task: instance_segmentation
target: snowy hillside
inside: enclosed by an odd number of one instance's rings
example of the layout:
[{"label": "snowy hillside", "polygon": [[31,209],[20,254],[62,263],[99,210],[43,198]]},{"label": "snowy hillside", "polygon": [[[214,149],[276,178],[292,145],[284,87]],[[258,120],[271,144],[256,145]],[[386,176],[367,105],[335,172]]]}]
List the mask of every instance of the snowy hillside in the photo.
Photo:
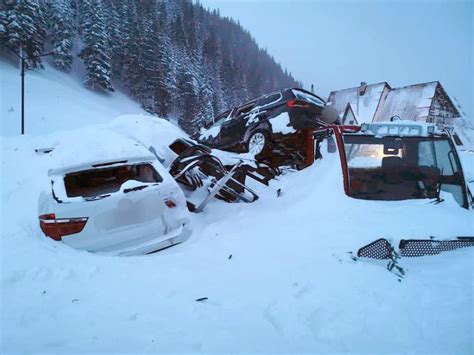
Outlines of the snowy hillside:
[{"label": "snowy hillside", "polygon": [[131,97],[161,117],[178,118],[181,126],[189,132],[195,130],[231,105],[242,103],[249,99],[277,88],[301,86],[265,49],[259,47],[250,34],[236,20],[220,17],[219,12],[206,10],[199,2],[190,0],[150,0],[146,1],[72,0],[50,1],[25,0],[21,1],[2,1],[0,5],[0,56],[13,55],[2,43],[17,52],[23,47],[32,67],[37,68],[45,58],[37,55],[52,51],[52,57],[46,58],[57,67],[67,72],[79,64],[83,66],[83,80],[85,85],[100,91],[111,91],[124,86]]},{"label": "snowy hillside", "polygon": [[[402,279],[386,269],[386,261],[353,260],[351,252],[380,237],[395,241],[401,238],[445,238],[473,234],[474,214],[461,208],[446,195],[446,202],[436,205],[424,200],[382,202],[351,199],[344,194],[339,159],[323,150],[324,158],[306,170],[286,174],[271,182],[271,186],[254,185],[261,198],[253,204],[228,204],[214,199],[202,214],[191,214],[192,236],[184,243],[158,253],[139,257],[108,257],[77,251],[43,236],[38,225],[38,196],[48,185],[47,170],[68,156],[73,161],[89,148],[119,151],[134,139],[146,146],[153,144],[163,148],[184,133],[165,120],[139,115],[129,115],[110,120],[120,114],[141,112],[139,108],[120,94],[102,96],[92,93],[70,78],[48,68],[45,72],[28,74],[35,110],[27,114],[27,131],[35,135],[17,136],[15,126],[19,119],[14,92],[2,91],[1,117],[9,117],[7,125],[2,123],[2,159],[0,256],[1,313],[0,352],[96,352],[270,352],[473,353],[473,249],[464,249],[431,257],[401,259],[400,264],[407,273]],[[15,87],[13,71],[3,62],[0,71],[9,88]],[[52,154],[37,155],[34,148],[56,146]]]},{"label": "snowy hillside", "polygon": [[[25,133],[35,135],[49,133],[53,131],[70,129],[94,123],[104,123],[121,114],[129,114],[145,113],[141,107],[126,95],[120,92],[108,93],[98,93],[84,88],[79,77],[70,75],[53,68],[45,62],[45,70],[27,71],[25,77]],[[2,136],[15,136],[20,134],[21,124],[20,94],[21,90],[20,72],[17,63],[0,57],[0,76],[1,80],[0,91],[0,130]]]}]

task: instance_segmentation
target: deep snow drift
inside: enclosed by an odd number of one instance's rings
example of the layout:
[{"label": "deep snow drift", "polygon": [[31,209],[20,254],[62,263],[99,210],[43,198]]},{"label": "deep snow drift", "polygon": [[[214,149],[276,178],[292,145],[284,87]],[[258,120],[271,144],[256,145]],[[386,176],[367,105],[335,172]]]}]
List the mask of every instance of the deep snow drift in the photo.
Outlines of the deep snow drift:
[{"label": "deep snow drift", "polygon": [[[130,138],[142,145],[160,147],[164,155],[170,141],[185,134],[166,121],[153,117],[128,115],[103,124],[47,135],[2,138],[1,236],[0,240],[1,270],[1,352],[213,352],[428,352],[472,353],[473,347],[473,249],[463,249],[431,257],[400,259],[407,276],[401,279],[386,270],[386,262],[353,260],[349,253],[378,238],[444,238],[473,234],[474,215],[449,199],[437,206],[425,200],[392,202],[355,200],[344,195],[339,161],[336,154],[329,154],[323,149],[324,158],[306,170],[286,174],[271,182],[271,186],[251,185],[261,196],[254,204],[228,204],[214,199],[201,214],[191,214],[193,233],[187,242],[161,252],[141,257],[107,257],[77,251],[42,236],[37,219],[37,198],[41,191],[48,188],[47,170],[61,159],[78,159],[87,148],[125,150]],[[55,153],[36,155],[34,148],[56,146]],[[85,91],[74,83],[64,90]],[[79,106],[74,114],[85,118]],[[195,302],[204,296],[209,300]]]}]

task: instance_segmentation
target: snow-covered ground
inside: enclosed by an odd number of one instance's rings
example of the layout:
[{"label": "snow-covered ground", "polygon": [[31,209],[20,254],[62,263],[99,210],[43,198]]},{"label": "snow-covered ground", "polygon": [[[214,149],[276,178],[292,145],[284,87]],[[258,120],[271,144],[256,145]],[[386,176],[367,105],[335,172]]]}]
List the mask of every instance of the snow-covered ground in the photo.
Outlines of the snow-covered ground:
[{"label": "snow-covered ground", "polygon": [[[344,195],[339,162],[335,154],[327,154],[308,169],[283,175],[268,186],[253,184],[261,198],[253,204],[229,204],[216,200],[211,202],[201,214],[192,214],[193,233],[187,242],[161,252],[141,257],[107,257],[77,251],[42,236],[37,219],[37,200],[41,191],[48,188],[47,171],[60,158],[62,149],[75,152],[71,159],[79,158],[85,148],[79,149],[85,136],[95,144],[92,149],[122,148],[132,137],[146,146],[152,144],[164,147],[183,132],[159,118],[130,115],[111,120],[120,110],[120,94],[100,98],[72,81],[53,80],[58,73],[49,67],[46,72],[28,73],[44,91],[43,107],[64,107],[62,113],[57,109],[45,126],[36,128],[35,135],[17,136],[8,124],[2,128],[1,150],[1,225],[0,242],[1,352],[272,352],[473,353],[473,283],[474,249],[465,249],[430,257],[401,259],[400,264],[407,272],[402,280],[386,269],[387,262],[353,260],[349,253],[380,237],[395,240],[402,238],[450,237],[474,234],[474,215],[449,199],[437,206],[426,201],[379,202],[351,199]],[[63,133],[62,114],[72,116],[76,127],[89,125]],[[76,93],[83,101],[73,108],[74,96],[54,97],[48,91]],[[14,106],[10,101],[14,95],[2,93],[1,111],[3,120],[5,107]],[[56,145],[56,153],[38,156],[33,149]],[[472,156],[465,153],[464,165],[472,172]],[[9,83],[11,72],[1,66],[1,73]],[[123,113],[130,113],[131,101],[125,101]],[[209,298],[199,303],[195,299]]]},{"label": "snow-covered ground", "polygon": [[[35,135],[48,133],[59,130],[67,130],[83,126],[90,123],[104,123],[119,115],[145,113],[142,108],[125,94],[120,92],[108,93],[98,93],[87,89],[80,84],[82,80],[79,73],[68,74],[55,69],[45,62],[45,70],[35,71],[26,71],[25,80],[25,133]],[[2,136],[15,136],[21,133],[21,113],[20,104],[21,82],[20,71],[13,61],[0,57],[0,131]]]}]

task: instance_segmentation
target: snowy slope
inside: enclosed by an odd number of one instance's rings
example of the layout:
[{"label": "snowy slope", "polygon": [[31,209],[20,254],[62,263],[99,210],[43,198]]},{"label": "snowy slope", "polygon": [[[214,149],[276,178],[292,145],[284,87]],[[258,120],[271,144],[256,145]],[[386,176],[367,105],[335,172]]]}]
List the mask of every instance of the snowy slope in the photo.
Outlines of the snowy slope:
[{"label": "snowy slope", "polygon": [[[125,94],[120,92],[108,93],[98,93],[87,89],[81,85],[81,76],[67,74],[55,69],[45,62],[45,70],[26,71],[25,80],[25,133],[34,135],[49,133],[53,131],[69,129],[80,127],[90,123],[104,123],[119,115],[130,113],[130,114],[145,113],[142,108]],[[20,71],[15,63],[4,58],[0,57],[0,136],[13,136],[21,133],[21,113],[20,104],[21,82]]]},{"label": "snowy slope", "polygon": [[[58,131],[45,135],[2,138],[1,160],[0,295],[0,352],[261,352],[334,352],[473,353],[473,247],[437,256],[400,260],[407,274],[402,280],[386,270],[386,262],[352,260],[348,253],[379,237],[391,239],[437,237],[442,238],[473,234],[474,213],[460,208],[450,198],[438,206],[425,201],[380,202],[351,199],[344,195],[339,162],[336,155],[323,152],[325,158],[304,171],[282,175],[268,187],[254,184],[261,198],[253,204],[229,204],[216,200],[211,202],[202,214],[192,214],[193,234],[187,242],[161,252],[141,257],[106,257],[77,251],[42,236],[37,219],[37,199],[41,191],[48,188],[47,170],[72,154],[71,160],[82,157],[84,136],[92,149],[125,151],[131,139],[166,150],[166,144],[185,134],[164,120],[128,114],[108,122],[109,98],[94,100],[98,111],[90,111],[86,101],[76,108],[77,126],[96,120],[104,123],[62,132],[63,122],[56,118]],[[91,94],[76,83],[58,81],[59,92],[77,91],[78,96]],[[34,148],[53,145],[58,149],[50,155],[36,155]],[[204,302],[195,302],[200,297],[209,297]],[[49,74],[41,75],[43,80],[49,80]]]}]

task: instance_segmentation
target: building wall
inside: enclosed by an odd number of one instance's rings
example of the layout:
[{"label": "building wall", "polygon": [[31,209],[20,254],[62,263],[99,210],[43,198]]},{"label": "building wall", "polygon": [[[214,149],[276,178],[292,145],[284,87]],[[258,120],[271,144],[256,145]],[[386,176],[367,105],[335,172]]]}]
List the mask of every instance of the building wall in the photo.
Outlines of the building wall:
[{"label": "building wall", "polygon": [[459,117],[458,113],[454,112],[453,111],[451,104],[448,104],[447,99],[442,91],[438,88],[433,99],[432,104],[429,111],[429,116],[426,121],[429,122],[440,123],[450,125],[454,125],[456,118]]}]

